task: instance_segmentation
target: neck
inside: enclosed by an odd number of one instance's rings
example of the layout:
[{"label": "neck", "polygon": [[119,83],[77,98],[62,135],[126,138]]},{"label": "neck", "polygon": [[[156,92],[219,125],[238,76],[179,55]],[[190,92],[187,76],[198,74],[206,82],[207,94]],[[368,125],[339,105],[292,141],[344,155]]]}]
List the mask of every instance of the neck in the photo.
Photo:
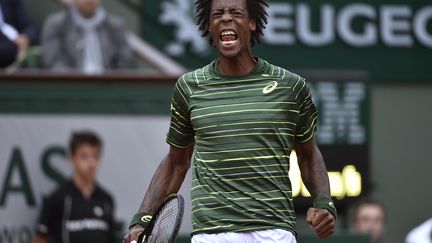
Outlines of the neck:
[{"label": "neck", "polygon": [[94,182],[93,178],[85,178],[76,174],[72,177],[73,183],[74,183],[84,196],[84,197],[89,198],[93,192],[95,188],[95,180]]},{"label": "neck", "polygon": [[221,55],[219,55],[219,60],[218,67],[220,72],[225,75],[230,76],[241,76],[249,74],[255,67],[257,62],[256,61],[250,53],[247,53],[247,54],[243,56],[231,57],[225,57]]},{"label": "neck", "polygon": [[88,21],[93,22],[99,22],[105,18],[106,14],[103,8],[99,7],[92,12],[88,12],[82,11],[79,9],[75,7],[70,8],[70,10],[72,14],[72,18],[73,17],[75,21],[83,21],[87,22],[84,24],[88,24]]}]

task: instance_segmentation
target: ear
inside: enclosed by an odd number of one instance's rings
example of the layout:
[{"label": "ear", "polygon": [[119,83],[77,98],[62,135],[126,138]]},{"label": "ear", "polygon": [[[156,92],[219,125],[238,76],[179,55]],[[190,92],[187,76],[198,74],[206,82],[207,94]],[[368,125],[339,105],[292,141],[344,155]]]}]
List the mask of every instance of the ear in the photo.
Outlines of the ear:
[{"label": "ear", "polygon": [[249,27],[252,33],[253,32],[256,30],[256,24],[255,20],[251,19],[249,25]]}]

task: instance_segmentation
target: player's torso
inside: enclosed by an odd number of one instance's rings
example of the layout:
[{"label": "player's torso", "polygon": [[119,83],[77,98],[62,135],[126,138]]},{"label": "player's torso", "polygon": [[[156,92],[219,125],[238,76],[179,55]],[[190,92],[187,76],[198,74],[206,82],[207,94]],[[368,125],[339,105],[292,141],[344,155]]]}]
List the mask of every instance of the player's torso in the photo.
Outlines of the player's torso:
[{"label": "player's torso", "polygon": [[213,145],[231,143],[238,143],[239,139],[245,142],[251,142],[257,139],[265,139],[278,140],[280,146],[288,148],[292,146],[299,111],[288,80],[272,77],[266,74],[262,74],[243,78],[231,79],[221,79],[209,80],[198,87],[194,93],[190,96],[190,104],[191,120],[195,131],[197,146],[206,146],[209,142]]},{"label": "player's torso", "polygon": [[[207,228],[234,227],[230,230],[248,230],[261,225],[272,228],[279,223],[286,229],[286,225],[293,225],[292,218],[291,189],[288,176],[289,166],[289,155],[293,146],[297,121],[299,115],[298,106],[295,96],[292,91],[294,83],[291,74],[280,68],[271,65],[269,70],[264,71],[243,77],[229,78],[215,77],[201,81],[195,87],[189,99],[190,114],[195,133],[195,151],[192,188],[194,229],[199,231]],[[267,218],[281,217],[275,215],[277,210],[285,219],[268,220]],[[254,223],[242,223],[244,221],[251,221]]]}]

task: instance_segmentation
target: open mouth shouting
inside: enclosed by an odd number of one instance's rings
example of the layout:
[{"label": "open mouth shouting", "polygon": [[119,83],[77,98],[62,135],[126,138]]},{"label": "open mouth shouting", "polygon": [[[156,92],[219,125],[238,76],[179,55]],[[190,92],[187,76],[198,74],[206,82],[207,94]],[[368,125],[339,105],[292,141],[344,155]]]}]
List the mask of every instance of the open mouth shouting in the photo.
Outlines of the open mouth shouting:
[{"label": "open mouth shouting", "polygon": [[226,48],[232,48],[237,41],[238,41],[238,37],[237,33],[233,30],[223,30],[220,34],[221,47]]}]

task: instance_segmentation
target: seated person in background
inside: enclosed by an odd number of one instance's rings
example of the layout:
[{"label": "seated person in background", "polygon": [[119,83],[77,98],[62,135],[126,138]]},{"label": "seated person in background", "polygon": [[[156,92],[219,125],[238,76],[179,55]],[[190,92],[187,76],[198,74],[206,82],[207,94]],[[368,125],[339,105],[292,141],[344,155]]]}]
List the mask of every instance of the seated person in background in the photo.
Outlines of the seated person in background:
[{"label": "seated person in background", "polygon": [[368,199],[362,199],[354,205],[353,212],[352,223],[351,228],[353,232],[363,234],[368,234],[370,237],[372,243],[384,243],[383,236],[385,225],[386,216],[384,206],[380,202]]},{"label": "seated person in background", "polygon": [[113,202],[112,196],[98,185],[95,178],[98,167],[100,164],[102,145],[101,140],[92,132],[80,132],[74,133],[70,142],[70,161],[73,168],[73,174],[71,179],[60,186],[44,200],[38,221],[36,229],[35,243],[111,243],[115,241]]},{"label": "seated person in background", "polygon": [[0,68],[6,67],[18,60],[19,61],[24,59],[29,46],[37,42],[37,32],[35,28],[31,23],[23,4],[22,0],[0,0]]},{"label": "seated person in background", "polygon": [[126,40],[126,29],[121,19],[106,12],[104,8],[100,6],[100,0],[73,0],[73,4],[64,11],[50,15],[44,23],[41,42],[42,42],[42,58],[45,67],[54,70],[80,70],[85,73],[90,74],[96,74],[108,69],[129,69],[135,67],[135,60]]}]

